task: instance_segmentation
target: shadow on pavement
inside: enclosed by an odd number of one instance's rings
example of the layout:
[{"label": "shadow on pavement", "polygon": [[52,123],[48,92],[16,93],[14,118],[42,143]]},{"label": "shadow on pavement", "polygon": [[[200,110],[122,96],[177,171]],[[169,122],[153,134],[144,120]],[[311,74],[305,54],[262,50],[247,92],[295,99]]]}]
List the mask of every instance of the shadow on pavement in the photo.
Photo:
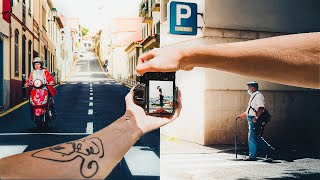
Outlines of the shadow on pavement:
[{"label": "shadow on pavement", "polygon": [[[315,159],[320,159],[320,153],[317,149],[311,148],[305,145],[297,145],[293,146],[287,145],[277,145],[279,146],[275,146],[276,150],[275,155],[273,158],[275,160],[283,160],[288,162],[292,162],[295,160],[308,158]],[[224,153],[235,154],[235,150],[234,146],[230,145],[214,145],[210,146],[207,146],[213,148],[220,150],[218,153]],[[242,156],[248,156],[248,149],[247,145],[238,145],[237,149],[238,159],[242,159]],[[258,150],[257,156],[260,157],[265,157],[264,153]]]},{"label": "shadow on pavement", "polygon": [[294,171],[288,171],[283,173],[283,177],[271,178],[265,178],[268,179],[272,180],[281,179],[296,179],[313,180],[319,180],[320,178],[320,173],[311,173],[305,172],[308,170],[302,169],[300,170],[298,171],[300,172]]}]

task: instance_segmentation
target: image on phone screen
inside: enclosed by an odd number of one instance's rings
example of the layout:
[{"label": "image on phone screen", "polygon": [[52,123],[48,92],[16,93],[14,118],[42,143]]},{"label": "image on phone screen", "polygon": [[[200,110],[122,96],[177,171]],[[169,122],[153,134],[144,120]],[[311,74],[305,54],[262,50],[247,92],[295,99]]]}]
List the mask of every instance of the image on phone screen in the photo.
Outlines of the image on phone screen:
[{"label": "image on phone screen", "polygon": [[173,81],[166,81],[150,80],[149,83],[149,113],[156,113],[169,114],[173,113],[173,105],[174,107],[173,100],[174,100]]}]

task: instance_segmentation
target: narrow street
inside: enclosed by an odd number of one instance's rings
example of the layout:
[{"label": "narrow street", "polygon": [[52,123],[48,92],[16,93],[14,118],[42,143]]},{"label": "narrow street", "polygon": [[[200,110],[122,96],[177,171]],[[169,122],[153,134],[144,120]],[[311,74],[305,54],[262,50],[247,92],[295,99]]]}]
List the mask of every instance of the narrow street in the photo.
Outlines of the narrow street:
[{"label": "narrow street", "polygon": [[[55,104],[57,111],[57,116],[55,120],[49,124],[49,128],[46,133],[37,133],[33,122],[30,117],[29,103],[0,118],[0,158],[49,146],[81,138],[91,134],[107,126],[123,115],[125,108],[125,103],[124,98],[130,89],[118,82],[106,76],[99,64],[96,56],[91,52],[86,52],[76,63],[71,73],[66,80],[56,87],[58,93],[55,99]],[[159,129],[143,136],[129,151],[124,158],[113,171],[107,179],[159,179],[160,173],[160,147]]]}]

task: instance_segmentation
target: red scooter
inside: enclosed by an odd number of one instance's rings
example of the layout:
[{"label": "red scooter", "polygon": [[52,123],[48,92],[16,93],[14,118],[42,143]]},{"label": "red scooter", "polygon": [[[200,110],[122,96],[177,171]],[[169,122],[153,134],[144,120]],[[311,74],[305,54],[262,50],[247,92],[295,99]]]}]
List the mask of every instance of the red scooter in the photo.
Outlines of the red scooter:
[{"label": "red scooter", "polygon": [[35,123],[38,130],[44,130],[48,128],[48,123],[55,117],[55,113],[52,109],[53,101],[50,95],[49,90],[45,87],[50,85],[48,84],[44,84],[41,79],[37,79],[30,83],[30,98],[29,98],[31,114],[32,119]]}]

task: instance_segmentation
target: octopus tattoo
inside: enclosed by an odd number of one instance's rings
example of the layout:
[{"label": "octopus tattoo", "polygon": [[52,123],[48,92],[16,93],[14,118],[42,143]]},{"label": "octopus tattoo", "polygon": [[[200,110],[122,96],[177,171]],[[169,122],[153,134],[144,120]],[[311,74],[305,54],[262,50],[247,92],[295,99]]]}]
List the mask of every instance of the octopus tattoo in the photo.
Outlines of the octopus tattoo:
[{"label": "octopus tattoo", "polygon": [[92,138],[74,141],[54,146],[36,152],[31,155],[32,157],[58,162],[70,162],[78,158],[81,158],[80,172],[82,176],[86,178],[90,178],[94,176],[98,172],[99,168],[98,160],[104,157],[104,150],[103,145],[101,139],[96,137]]}]

